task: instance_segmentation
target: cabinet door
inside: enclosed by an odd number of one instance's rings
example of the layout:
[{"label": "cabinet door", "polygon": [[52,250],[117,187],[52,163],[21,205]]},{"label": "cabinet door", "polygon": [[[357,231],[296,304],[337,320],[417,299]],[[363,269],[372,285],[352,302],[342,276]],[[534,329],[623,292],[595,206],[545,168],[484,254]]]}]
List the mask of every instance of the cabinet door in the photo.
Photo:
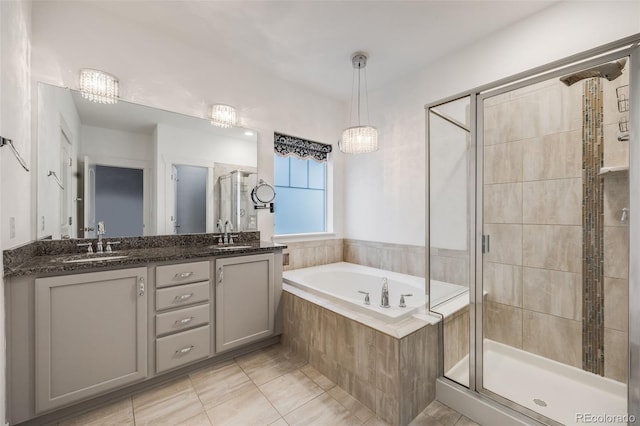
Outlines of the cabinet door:
[{"label": "cabinet door", "polygon": [[140,380],[147,376],[147,299],[146,294],[147,268],[130,269],[44,278],[35,280],[36,332],[36,412],[42,412]]},{"label": "cabinet door", "polygon": [[275,313],[274,298],[274,258],[273,253],[220,259],[216,260],[216,275],[215,279],[216,297],[216,352],[225,351],[268,336],[273,334]]}]

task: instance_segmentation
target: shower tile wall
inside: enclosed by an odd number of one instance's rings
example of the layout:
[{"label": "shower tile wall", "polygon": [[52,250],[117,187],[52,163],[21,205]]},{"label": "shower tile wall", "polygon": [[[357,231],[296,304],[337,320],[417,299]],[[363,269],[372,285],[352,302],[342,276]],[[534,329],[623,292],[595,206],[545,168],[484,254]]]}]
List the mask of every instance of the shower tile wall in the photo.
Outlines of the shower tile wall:
[{"label": "shower tile wall", "polygon": [[[567,87],[557,80],[550,80],[485,100],[484,114],[484,233],[491,236],[490,251],[483,258],[485,301],[485,337],[581,368],[582,362],[582,83]],[[604,232],[605,256],[605,375],[622,381],[625,377],[626,323],[627,285],[627,266],[626,226],[618,221],[622,207],[628,207],[627,175],[605,179],[605,228]],[[625,84],[621,78],[613,82],[604,82],[605,102],[605,163],[629,161],[623,143],[618,141],[615,87]]]},{"label": "shower tile wall", "polygon": [[[629,185],[628,172],[605,174],[604,181],[604,344],[605,361],[604,370],[605,376],[626,383],[628,358],[628,260],[629,254],[628,223],[621,222],[622,208],[629,208]],[[621,77],[611,82],[602,79],[604,98],[604,166],[629,166],[629,142],[618,142],[617,138],[620,133],[618,124],[619,120],[627,114],[619,112],[617,107],[616,88],[629,83],[627,71]]]}]

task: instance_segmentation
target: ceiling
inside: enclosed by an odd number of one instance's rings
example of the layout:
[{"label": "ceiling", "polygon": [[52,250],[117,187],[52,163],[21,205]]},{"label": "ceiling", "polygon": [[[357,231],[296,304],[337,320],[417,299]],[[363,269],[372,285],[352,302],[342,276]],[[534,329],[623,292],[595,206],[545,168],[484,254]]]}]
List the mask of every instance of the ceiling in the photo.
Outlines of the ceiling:
[{"label": "ceiling", "polygon": [[353,71],[350,58],[353,51],[364,50],[370,55],[367,71],[368,86],[371,90],[403,77],[452,51],[459,49],[552,5],[555,1],[316,1],[240,1],[111,1],[100,0],[83,2],[82,7],[95,8],[97,13],[107,13],[131,22],[144,31],[159,32],[189,45],[209,55],[228,57],[288,81],[296,82],[333,98],[348,99],[351,94]]}]

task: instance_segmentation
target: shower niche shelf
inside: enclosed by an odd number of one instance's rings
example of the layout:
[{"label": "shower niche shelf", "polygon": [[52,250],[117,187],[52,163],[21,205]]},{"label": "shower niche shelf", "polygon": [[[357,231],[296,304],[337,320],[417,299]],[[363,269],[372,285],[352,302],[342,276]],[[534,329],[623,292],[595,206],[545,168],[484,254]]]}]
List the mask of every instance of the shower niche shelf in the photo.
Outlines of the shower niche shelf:
[{"label": "shower niche shelf", "polygon": [[599,172],[599,175],[606,175],[614,173],[617,173],[628,172],[630,166],[626,165],[622,165],[620,166],[612,166],[602,167]]}]

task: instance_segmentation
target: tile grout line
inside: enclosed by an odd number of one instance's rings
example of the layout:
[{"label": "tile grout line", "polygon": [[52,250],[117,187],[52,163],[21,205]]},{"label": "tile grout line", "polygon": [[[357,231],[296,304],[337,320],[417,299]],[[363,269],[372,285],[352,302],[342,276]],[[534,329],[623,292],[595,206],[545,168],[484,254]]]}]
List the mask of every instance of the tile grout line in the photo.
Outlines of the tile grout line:
[{"label": "tile grout line", "polygon": [[257,386],[259,390],[265,398],[281,416],[284,421],[284,416],[289,414],[310,402],[323,394],[328,392],[323,389],[316,383],[303,373],[299,367],[295,370],[284,374],[265,383],[266,384],[276,379],[284,376],[284,375],[293,373],[294,371],[298,371],[305,377],[311,381],[316,387],[322,391],[320,394],[305,402],[299,406],[292,409],[288,413],[283,414],[276,408],[268,397],[260,388],[260,386]]},{"label": "tile grout line", "polygon": [[131,410],[134,424],[134,426],[136,426],[136,419],[134,407],[133,402],[133,396],[130,396],[129,398],[131,406]]},{"label": "tile grout line", "polygon": [[[264,393],[260,388],[261,385],[257,385],[257,383],[251,377],[242,367],[239,363],[238,364],[235,357],[233,360],[254,385],[260,393],[262,395],[275,411],[275,412],[279,414],[283,421],[288,424],[283,414],[281,414],[279,410],[275,407],[271,401]],[[269,383],[274,380],[283,376],[289,373],[284,373],[264,383],[262,385]],[[262,349],[260,351],[264,353]]]},{"label": "tile grout line", "polygon": [[187,376],[189,380],[189,382],[195,393],[201,405],[202,409],[210,424],[213,425],[213,421],[212,420],[209,416],[208,412],[194,384],[193,380],[191,376],[191,372]]}]

